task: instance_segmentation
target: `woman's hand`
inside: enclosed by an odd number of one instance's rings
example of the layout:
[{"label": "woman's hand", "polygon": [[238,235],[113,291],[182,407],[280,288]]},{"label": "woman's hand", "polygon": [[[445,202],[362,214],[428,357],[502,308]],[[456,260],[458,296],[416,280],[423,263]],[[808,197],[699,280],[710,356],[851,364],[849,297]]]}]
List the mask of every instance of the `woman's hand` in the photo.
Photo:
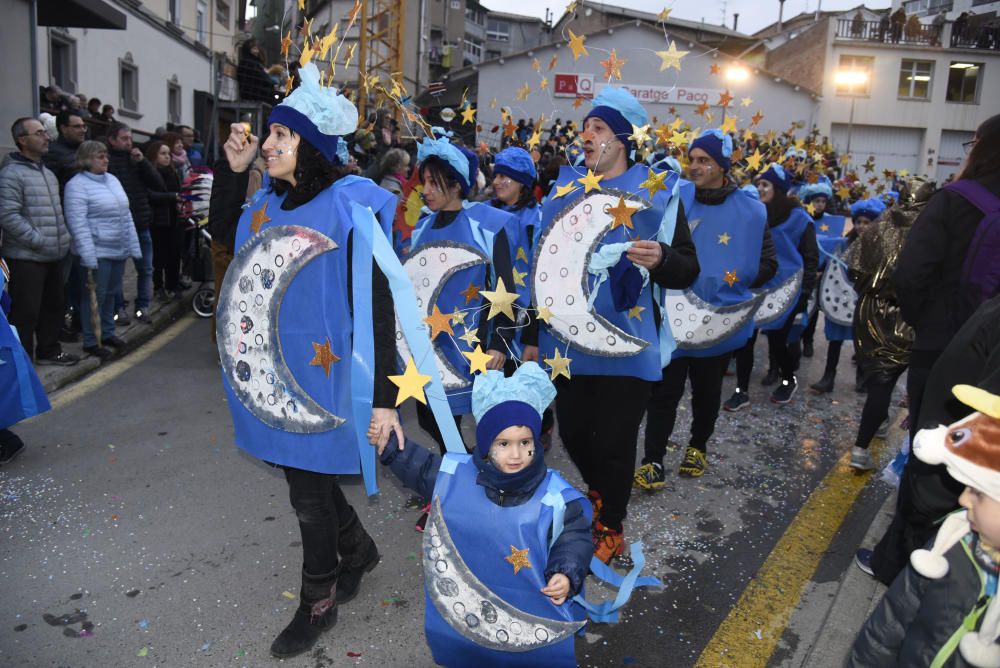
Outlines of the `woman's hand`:
[{"label": "woman's hand", "polygon": [[491,359],[486,364],[486,368],[489,370],[502,370],[506,361],[506,355],[500,351],[494,350],[489,350],[488,353]]},{"label": "woman's hand", "polygon": [[377,448],[377,452],[380,456],[385,448],[392,432],[396,434],[400,451],[404,446],[404,435],[397,410],[393,408],[373,408],[369,427],[367,435],[369,442]]},{"label": "woman's hand", "polygon": [[555,573],[549,580],[546,587],[542,588],[540,591],[551,599],[552,603],[556,605],[560,605],[565,602],[570,590],[570,582],[567,576],[561,573]]},{"label": "woman's hand", "polygon": [[241,173],[247,170],[257,156],[258,138],[251,134],[247,134],[243,123],[232,123],[230,135],[223,147],[231,170],[235,173]]},{"label": "woman's hand", "polygon": [[627,252],[627,258],[635,264],[650,270],[656,268],[661,262],[663,258],[663,253],[659,242],[650,240],[639,240],[633,242],[631,247]]}]

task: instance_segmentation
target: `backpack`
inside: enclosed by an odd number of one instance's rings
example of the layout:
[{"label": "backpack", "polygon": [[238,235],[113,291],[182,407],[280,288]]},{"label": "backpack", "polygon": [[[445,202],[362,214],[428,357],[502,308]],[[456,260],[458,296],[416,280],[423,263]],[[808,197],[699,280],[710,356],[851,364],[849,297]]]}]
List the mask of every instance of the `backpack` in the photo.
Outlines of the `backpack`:
[{"label": "backpack", "polygon": [[969,297],[972,307],[977,307],[983,302],[1000,292],[1000,199],[976,181],[962,179],[945,186],[947,190],[957,193],[982,212],[983,216],[969,245],[962,270],[960,281],[963,293]]}]

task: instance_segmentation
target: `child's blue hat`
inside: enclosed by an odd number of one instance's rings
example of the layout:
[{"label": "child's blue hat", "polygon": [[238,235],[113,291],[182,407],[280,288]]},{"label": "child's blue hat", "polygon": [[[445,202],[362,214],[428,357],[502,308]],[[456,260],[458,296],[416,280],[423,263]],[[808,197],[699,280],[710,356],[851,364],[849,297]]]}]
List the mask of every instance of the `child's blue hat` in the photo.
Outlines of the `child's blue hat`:
[{"label": "child's blue hat", "polygon": [[530,154],[522,148],[516,147],[509,147],[496,154],[494,169],[494,173],[506,175],[525,186],[529,187],[533,185],[537,176],[536,168]]},{"label": "child's blue hat", "polygon": [[831,199],[833,195],[832,187],[828,178],[824,176],[820,176],[818,181],[812,184],[808,183],[800,187],[798,191],[798,197],[804,203],[809,203],[813,198],[821,196]]},{"label": "child's blue hat", "polygon": [[531,430],[537,446],[541,447],[540,438],[542,414],[556,396],[556,391],[547,373],[535,362],[523,363],[510,377],[505,377],[502,371],[491,370],[475,377],[471,398],[473,414],[477,422],[476,433],[476,453],[481,457],[486,457],[497,434],[512,426],[526,426]]},{"label": "child's blue hat", "polygon": [[765,171],[759,178],[768,181],[776,188],[787,194],[791,184],[790,180],[784,168],[780,165],[776,163],[771,163]]},{"label": "child's blue hat", "polygon": [[268,122],[281,124],[296,132],[322,153],[325,158],[335,164],[346,164],[348,159],[346,142],[341,137],[356,131],[358,122],[358,112],[353,103],[333,88],[322,85],[319,71],[314,63],[308,63],[297,71],[301,84],[271,111]]},{"label": "child's blue hat", "polygon": [[875,198],[866,199],[860,200],[851,205],[851,217],[855,219],[860,216],[866,217],[873,221],[877,219],[880,214],[886,209],[886,204],[881,199]]},{"label": "child's blue hat", "polygon": [[583,120],[593,117],[599,118],[606,123],[616,136],[627,148],[628,154],[636,148],[634,144],[629,138],[633,133],[633,126],[640,127],[647,125],[649,121],[648,114],[632,93],[623,87],[605,86],[595,97],[593,101],[593,107]]},{"label": "child's blue hat", "polygon": [[724,171],[728,172],[731,166],[731,158],[733,151],[733,142],[730,136],[718,129],[710,129],[705,131],[689,144],[688,151],[689,157],[692,150],[697,148],[706,152]]}]

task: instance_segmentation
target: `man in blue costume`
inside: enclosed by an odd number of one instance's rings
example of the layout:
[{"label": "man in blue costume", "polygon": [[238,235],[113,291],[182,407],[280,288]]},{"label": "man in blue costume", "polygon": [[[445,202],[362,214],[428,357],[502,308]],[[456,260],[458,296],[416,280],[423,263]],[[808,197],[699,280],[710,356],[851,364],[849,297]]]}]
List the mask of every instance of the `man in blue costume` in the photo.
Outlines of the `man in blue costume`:
[{"label": "man in blue costume", "polygon": [[[668,441],[673,431],[678,406],[689,377],[692,385],[692,417],[691,437],[678,473],[684,477],[700,477],[707,467],[707,443],[713,432],[720,408],[723,377],[732,351],[741,348],[754,333],[753,302],[758,301],[750,290],[764,284],[775,274],[778,264],[763,205],[738,187],[729,177],[733,145],[730,137],[718,130],[707,130],[689,145],[689,181],[681,181],[680,197],[692,228],[691,232],[698,253],[700,273],[688,292],[706,303],[704,307],[716,320],[713,333],[690,341],[681,336],[670,362],[663,370],[662,381],[655,384],[648,409],[643,464],[635,471],[634,486],[654,491],[665,486],[663,463]],[[687,314],[668,308],[668,318],[686,318]],[[742,305],[748,315],[741,320],[734,311]]]},{"label": "man in blue costume", "polygon": [[544,205],[532,276],[533,305],[540,321],[538,348],[526,347],[525,360],[540,360],[550,368],[557,387],[556,412],[560,437],[586,484],[594,510],[595,557],[606,563],[624,551],[623,525],[631,492],[639,425],[647,407],[653,383],[658,381],[674,344],[668,328],[663,332],[660,290],[688,288],[698,275],[698,261],[682,206],[674,190],[679,175],[654,171],[631,160],[634,145],[631,135],[649,123],[646,111],[628,90],[608,86],[601,91],[584,121],[584,166],[562,168]]}]

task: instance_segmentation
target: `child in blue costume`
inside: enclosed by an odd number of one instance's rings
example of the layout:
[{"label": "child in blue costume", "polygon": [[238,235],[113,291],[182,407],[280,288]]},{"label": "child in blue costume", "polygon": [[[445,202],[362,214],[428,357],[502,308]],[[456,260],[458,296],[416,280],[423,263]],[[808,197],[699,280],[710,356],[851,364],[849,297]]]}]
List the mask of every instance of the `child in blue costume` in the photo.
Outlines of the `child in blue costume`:
[{"label": "child in blue costume", "polygon": [[21,439],[7,428],[18,422],[49,410],[51,406],[32,364],[19,340],[16,329],[8,323],[6,316],[10,309],[10,297],[6,290],[7,270],[6,264],[0,258],[0,465],[7,464],[23,451],[24,445]]},{"label": "child in blue costume", "polygon": [[[288,483],[290,501],[298,518],[302,548],[300,601],[292,620],[271,644],[271,654],[282,659],[308,651],[323,632],[336,625],[338,606],[357,595],[362,575],[377,565],[380,553],[339,485],[338,474],[374,473],[374,455],[366,441],[369,421],[386,431],[401,430],[394,405],[395,391],[387,376],[395,373],[394,307],[388,280],[372,259],[371,241],[389,230],[396,198],[367,179],[349,175],[345,136],[357,127],[358,112],[350,101],[322,83],[316,66],[310,62],[299,70],[301,85],[272,110],[262,153],[267,162],[268,184],[251,197],[237,226],[235,256],[226,273],[218,301],[217,337],[224,385],[238,446],[265,462],[280,466]],[[257,139],[235,123],[225,148],[228,165],[215,173],[218,197],[236,201],[212,202],[222,207],[239,206],[247,187],[247,169],[257,156]],[[372,493],[373,475],[365,480]]]},{"label": "child in blue costume", "polygon": [[[805,310],[809,296],[815,288],[818,260],[818,251],[813,221],[796,200],[786,195],[791,184],[785,169],[773,162],[756,181],[762,203],[767,207],[768,224],[778,256],[778,271],[774,277],[762,286],[762,290],[769,293],[757,314],[765,313],[765,319],[758,318],[759,331],[766,332],[769,346],[776,361],[781,382],[771,395],[771,402],[778,404],[788,404],[798,387],[795,376],[796,356],[788,341],[797,314]],[[753,366],[753,351],[757,336],[756,331],[746,345],[737,352],[737,394],[743,395],[742,400],[748,401],[748,385]]]},{"label": "child in blue costume", "polygon": [[437,455],[407,439],[402,447],[393,435],[379,457],[406,486],[434,500],[423,543],[425,578],[425,629],[428,643],[437,664],[458,668],[474,666],[576,666],[573,636],[585,620],[585,610],[571,598],[581,591],[592,554],[590,504],[554,470],[546,468],[542,448],[538,447],[542,412],[556,395],[548,375],[535,363],[528,362],[507,378],[498,370],[476,376],[471,405],[477,422],[475,451],[468,455]]},{"label": "child in blue costume", "polygon": [[[833,198],[832,184],[826,176],[818,176],[816,183],[808,183],[801,186],[796,194],[805,207],[812,206],[811,215],[815,223],[817,240],[820,250],[819,274],[823,273],[828,257],[823,251],[831,252],[843,239],[846,220],[845,216],[832,214],[827,210]],[[814,309],[809,315],[808,325],[802,335],[803,355],[808,358],[812,357],[815,331],[819,316],[819,309]]]},{"label": "child in blue costume", "polygon": [[[431,339],[440,359],[455,371],[453,383],[444,382],[450,407],[457,424],[471,411],[471,386],[470,355],[485,352],[490,358],[486,365],[487,369],[502,369],[511,354],[511,344],[516,332],[514,319],[502,314],[489,319],[489,295],[516,293],[512,262],[516,246],[519,242],[518,219],[512,214],[481,203],[467,202],[466,198],[475,186],[478,164],[477,155],[444,139],[425,139],[418,146],[419,171],[423,185],[423,199],[432,214],[419,221],[412,235],[410,252],[404,264],[419,293],[426,285],[417,284],[426,281],[437,281],[436,302],[422,304],[430,324],[439,313],[447,317],[448,329],[432,326]],[[424,274],[425,268],[456,250],[473,255],[477,260],[453,271]],[[445,445],[431,411],[424,404],[417,404],[418,422],[437,442],[443,454]],[[509,310],[516,318],[517,305]]]}]

